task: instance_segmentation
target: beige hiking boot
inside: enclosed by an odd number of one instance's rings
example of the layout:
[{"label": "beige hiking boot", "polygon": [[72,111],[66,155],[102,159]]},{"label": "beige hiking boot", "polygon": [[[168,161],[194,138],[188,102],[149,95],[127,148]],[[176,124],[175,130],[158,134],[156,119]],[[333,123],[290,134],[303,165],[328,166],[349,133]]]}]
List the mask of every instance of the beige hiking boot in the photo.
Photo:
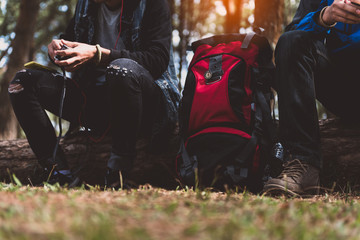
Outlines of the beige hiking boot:
[{"label": "beige hiking boot", "polygon": [[283,165],[284,169],[278,177],[268,180],[265,184],[263,192],[268,195],[280,195],[303,196],[307,196],[314,195],[319,193],[319,170],[315,167],[307,163],[302,162],[297,159],[287,162]]}]

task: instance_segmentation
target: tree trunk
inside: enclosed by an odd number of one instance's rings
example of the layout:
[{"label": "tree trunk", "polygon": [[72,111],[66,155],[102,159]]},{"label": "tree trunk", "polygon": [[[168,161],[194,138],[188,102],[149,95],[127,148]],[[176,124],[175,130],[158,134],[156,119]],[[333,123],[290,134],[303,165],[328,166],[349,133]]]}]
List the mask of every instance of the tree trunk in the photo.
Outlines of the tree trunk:
[{"label": "tree trunk", "polygon": [[[350,184],[352,190],[357,189],[360,179],[360,125],[356,126],[351,126],[344,124],[337,120],[326,120],[320,122],[320,128],[322,140],[323,164],[323,169],[321,173],[321,182],[323,187],[330,189],[336,186],[335,190],[343,190]],[[139,184],[149,183],[155,186],[175,189],[179,184],[175,172],[175,161],[179,145],[179,139],[176,133],[174,134],[167,149],[164,153],[156,155],[148,153],[147,148],[148,145],[146,140],[142,139],[137,142],[137,150],[138,154],[135,162],[135,166],[129,177],[134,183]],[[93,143],[83,134],[78,135],[64,140],[62,143],[69,162],[71,166],[79,165],[84,166],[79,173],[81,177],[88,183],[93,185],[102,181],[106,166],[106,160],[108,159],[111,146],[110,139],[106,139],[99,143]],[[9,172],[13,173],[25,184],[29,183],[29,178],[34,184],[38,182],[41,171],[33,154],[26,140],[7,141],[0,141],[0,180],[9,181]]]},{"label": "tree trunk", "polygon": [[239,33],[240,28],[241,26],[242,10],[243,0],[223,0],[223,4],[225,7],[227,11],[227,13],[225,17],[225,21],[224,28],[225,33]]},{"label": "tree trunk", "polygon": [[333,119],[329,120],[324,120],[320,121],[320,129],[322,141],[323,167],[321,178],[326,187],[331,188],[336,185],[339,189],[343,190],[349,186],[352,186],[352,190],[359,190],[360,176],[360,124],[353,125]]},{"label": "tree trunk", "polygon": [[[181,19],[178,29],[179,33],[180,41],[177,51],[178,49],[179,57],[179,78],[181,81],[182,77],[182,74],[183,64],[186,58],[186,44],[187,44],[184,33],[186,28],[185,29],[186,23],[186,7],[187,1],[184,1],[184,0],[180,2],[179,19]],[[179,88],[181,89],[181,82],[178,84],[180,84]]]},{"label": "tree trunk", "polygon": [[20,70],[29,59],[29,54],[33,43],[33,39],[38,11],[39,11],[39,0],[22,0],[20,4],[20,12],[15,31],[15,37],[11,44],[13,49],[8,61],[6,73],[5,72],[1,81],[0,94],[0,139],[16,139],[18,135],[18,124],[14,115],[8,95],[8,87],[9,83],[19,69]]},{"label": "tree trunk", "polygon": [[179,79],[182,79],[183,69],[183,67],[188,65],[187,60],[187,47],[189,44],[190,40],[190,36],[192,32],[194,29],[195,22],[194,9],[194,1],[192,0],[184,0],[180,2],[179,18],[181,19],[178,30],[179,32],[180,42],[178,48],[180,62],[179,69]]},{"label": "tree trunk", "polygon": [[283,32],[284,14],[284,0],[255,0],[255,19],[254,26],[263,28],[265,30],[264,34],[269,40],[275,46],[278,39]]},{"label": "tree trunk", "polygon": [[[169,146],[160,154],[149,153],[148,148],[148,141],[144,139],[137,140],[137,157],[135,161],[135,166],[130,175],[128,180],[137,185],[148,183],[166,188],[175,188],[179,185],[176,179],[174,168],[175,161],[179,145],[179,137],[175,132],[169,142]],[[61,144],[67,158],[70,167],[80,167],[78,174],[87,184],[95,185],[103,183],[107,160],[109,157],[111,146],[111,142],[110,138],[106,138],[99,143],[95,143],[91,141],[85,132],[80,132],[73,136],[62,139]],[[25,138],[20,140],[7,141],[0,141],[0,181],[10,181],[9,173],[14,174],[23,184],[36,184],[41,183],[43,176],[43,171],[36,159]]]}]

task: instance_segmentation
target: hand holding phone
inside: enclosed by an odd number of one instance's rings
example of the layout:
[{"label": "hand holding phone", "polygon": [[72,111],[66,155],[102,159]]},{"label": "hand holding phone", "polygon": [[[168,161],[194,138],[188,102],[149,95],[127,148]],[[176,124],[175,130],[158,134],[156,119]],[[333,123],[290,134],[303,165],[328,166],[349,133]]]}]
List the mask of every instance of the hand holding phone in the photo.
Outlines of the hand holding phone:
[{"label": "hand holding phone", "polygon": [[[67,56],[63,56],[57,55],[54,57],[54,59],[59,61],[68,59],[71,57]],[[60,50],[65,50],[69,48],[67,45],[63,44]]]}]

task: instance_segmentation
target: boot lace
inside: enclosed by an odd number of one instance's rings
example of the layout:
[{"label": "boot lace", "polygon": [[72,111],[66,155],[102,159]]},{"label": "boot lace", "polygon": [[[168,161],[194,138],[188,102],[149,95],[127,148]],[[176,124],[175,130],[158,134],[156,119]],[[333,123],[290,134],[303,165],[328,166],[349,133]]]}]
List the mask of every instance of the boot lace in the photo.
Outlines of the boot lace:
[{"label": "boot lace", "polygon": [[294,159],[294,160],[286,162],[283,166],[284,168],[282,172],[279,177],[280,178],[291,178],[294,180],[298,179],[299,178],[306,172],[308,168],[308,164],[304,163],[297,159]]}]

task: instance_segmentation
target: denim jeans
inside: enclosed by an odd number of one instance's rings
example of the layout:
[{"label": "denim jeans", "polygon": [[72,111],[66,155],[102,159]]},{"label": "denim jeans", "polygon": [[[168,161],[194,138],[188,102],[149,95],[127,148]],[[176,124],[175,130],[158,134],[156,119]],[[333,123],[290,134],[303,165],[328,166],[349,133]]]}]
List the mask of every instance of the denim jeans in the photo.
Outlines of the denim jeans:
[{"label": "denim jeans", "polygon": [[317,36],[310,32],[300,31],[290,31],[283,34],[279,40],[275,52],[276,74],[276,89],[278,94],[279,104],[279,137],[284,146],[290,151],[292,157],[311,164],[316,167],[321,168],[322,163],[319,128],[317,111],[315,98],[317,99],[330,111],[337,116],[347,120],[359,120],[358,106],[360,97],[359,93],[360,79],[358,76],[360,71],[358,62],[352,60],[360,57],[356,52],[331,53],[323,42]]},{"label": "denim jeans", "polygon": [[[147,134],[151,132],[152,123],[161,103],[161,91],[148,71],[133,60],[127,59],[117,59],[112,62],[106,72],[105,77],[106,81],[103,85],[90,84],[85,88],[80,87],[75,80],[66,79],[66,92],[63,109],[63,119],[89,128],[94,132],[102,134],[110,127],[112,139],[112,151],[130,161],[135,157],[135,148],[137,136],[141,133]],[[62,74],[54,74],[46,71],[27,69],[18,72],[9,87],[9,93],[15,114],[28,139],[30,146],[39,160],[51,157],[56,143],[56,137],[54,129],[45,111],[47,110],[58,116],[59,111],[60,97],[64,81]],[[13,85],[18,85],[15,91],[10,89]],[[89,73],[89,78],[85,81],[94,81]]]}]

